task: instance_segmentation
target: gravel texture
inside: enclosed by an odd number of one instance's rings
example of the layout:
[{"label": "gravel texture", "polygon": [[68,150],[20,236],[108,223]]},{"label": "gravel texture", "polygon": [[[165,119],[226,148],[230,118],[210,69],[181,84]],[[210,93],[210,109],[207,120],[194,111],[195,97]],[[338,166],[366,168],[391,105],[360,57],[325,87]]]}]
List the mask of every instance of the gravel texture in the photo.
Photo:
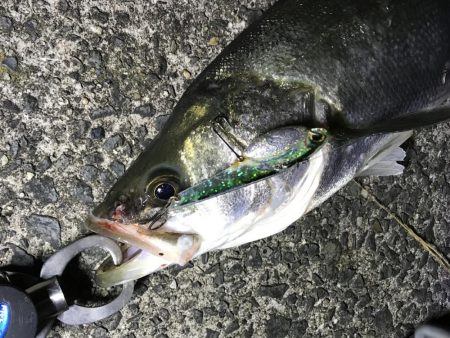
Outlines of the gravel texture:
[{"label": "gravel texture", "polygon": [[[231,0],[225,1],[68,1],[21,1],[7,0],[0,3],[0,264],[26,266],[46,258],[57,249],[86,234],[82,220],[162,126],[174,105],[195,76],[250,22],[260,15],[270,1]],[[351,183],[322,206],[280,234],[236,249],[212,253],[182,268],[171,268],[138,281],[133,299],[121,312],[99,323],[78,327],[57,324],[50,337],[331,337],[407,337],[419,323],[449,311],[450,276],[382,210],[369,200],[355,183]],[[408,161],[405,175],[395,178],[366,178],[359,180],[395,213],[448,256],[450,252],[449,226],[450,170],[450,132],[449,123],[417,132],[408,145]]]}]

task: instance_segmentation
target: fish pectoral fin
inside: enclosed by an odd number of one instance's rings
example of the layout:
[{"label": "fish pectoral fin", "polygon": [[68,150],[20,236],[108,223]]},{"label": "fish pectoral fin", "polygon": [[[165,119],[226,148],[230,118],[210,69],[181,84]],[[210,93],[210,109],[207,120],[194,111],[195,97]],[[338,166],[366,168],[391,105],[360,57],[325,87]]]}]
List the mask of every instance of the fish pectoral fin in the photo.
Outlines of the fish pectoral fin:
[{"label": "fish pectoral fin", "polygon": [[403,173],[405,167],[397,162],[399,161],[403,161],[406,155],[405,151],[399,146],[404,142],[412,135],[411,131],[393,135],[393,139],[383,148],[373,156],[370,159],[362,169],[355,177],[368,176],[386,176],[399,175]]},{"label": "fish pectoral fin", "polygon": [[407,131],[409,130],[422,128],[450,120],[450,105],[447,104],[432,108],[428,108],[414,112],[392,119],[387,119],[384,121],[374,123],[369,126],[361,128],[350,128],[346,126],[344,122],[339,119],[333,121],[334,126],[331,131],[332,134],[343,137],[350,137],[352,138],[365,136],[382,133],[390,133]]}]

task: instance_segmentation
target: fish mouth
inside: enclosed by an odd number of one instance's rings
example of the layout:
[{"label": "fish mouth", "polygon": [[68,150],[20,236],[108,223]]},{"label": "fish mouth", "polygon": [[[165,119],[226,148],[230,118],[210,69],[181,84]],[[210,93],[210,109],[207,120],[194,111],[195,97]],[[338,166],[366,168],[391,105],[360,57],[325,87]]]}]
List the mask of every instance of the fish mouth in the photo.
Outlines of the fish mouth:
[{"label": "fish mouth", "polygon": [[136,222],[126,223],[126,224],[103,218],[100,218],[90,213],[86,220],[87,227],[94,232],[141,249],[167,261],[167,264],[174,264],[184,265],[193,258],[200,248],[201,240],[197,234],[177,233],[166,231],[160,228],[155,230],[148,229],[143,225]]}]

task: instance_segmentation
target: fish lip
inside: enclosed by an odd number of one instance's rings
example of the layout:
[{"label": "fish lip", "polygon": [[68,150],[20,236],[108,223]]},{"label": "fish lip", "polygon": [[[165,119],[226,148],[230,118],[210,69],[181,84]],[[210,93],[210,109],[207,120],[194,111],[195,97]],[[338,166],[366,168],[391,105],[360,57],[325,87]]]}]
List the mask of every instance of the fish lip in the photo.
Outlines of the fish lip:
[{"label": "fish lip", "polygon": [[104,218],[98,217],[93,214],[89,214],[86,220],[87,227],[92,231],[97,232],[100,230],[104,230],[101,232],[112,232],[115,230],[120,230],[124,232],[126,232],[126,231],[123,226],[130,226],[137,225],[137,223],[131,223],[127,224],[125,223],[121,223]]},{"label": "fish lip", "polygon": [[[146,248],[135,244],[133,239],[137,239],[137,234],[141,228],[144,233],[145,229],[144,224],[140,224],[137,222],[123,223],[112,220],[105,218],[98,217],[93,214],[89,214],[86,220],[86,224],[89,230],[93,231],[102,235],[127,244],[139,247],[141,249],[146,250]],[[145,236],[142,232],[141,236]]]},{"label": "fish lip", "polygon": [[159,229],[153,230],[147,229],[140,224],[135,222],[131,223],[120,223],[107,219],[97,217],[91,213],[86,220],[87,227],[92,231],[102,235],[138,248],[157,256],[163,256],[170,263],[175,263],[181,265],[186,264],[199,250],[201,243],[201,239],[199,235],[190,233],[174,233]]}]

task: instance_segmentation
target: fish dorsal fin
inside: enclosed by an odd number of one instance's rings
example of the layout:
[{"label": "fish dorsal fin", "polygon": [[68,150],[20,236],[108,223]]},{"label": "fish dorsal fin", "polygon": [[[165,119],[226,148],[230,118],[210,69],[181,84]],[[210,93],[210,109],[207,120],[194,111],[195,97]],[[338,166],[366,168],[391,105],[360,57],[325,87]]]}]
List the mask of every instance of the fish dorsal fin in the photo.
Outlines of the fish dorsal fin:
[{"label": "fish dorsal fin", "polygon": [[403,161],[406,155],[405,151],[399,146],[412,135],[412,132],[404,132],[390,142],[382,149],[373,156],[356,176],[358,177],[365,176],[389,176],[402,174],[405,168],[400,164],[396,162]]},{"label": "fish dorsal fin", "polygon": [[335,128],[331,129],[331,133],[342,134],[342,136],[353,137],[358,137],[381,133],[399,132],[426,127],[438,123],[450,120],[450,105],[446,104],[437,107],[429,108],[406,114],[406,115],[391,119],[387,119],[384,121],[376,122],[367,127],[361,128],[348,128],[343,121],[338,120],[334,121]]}]

